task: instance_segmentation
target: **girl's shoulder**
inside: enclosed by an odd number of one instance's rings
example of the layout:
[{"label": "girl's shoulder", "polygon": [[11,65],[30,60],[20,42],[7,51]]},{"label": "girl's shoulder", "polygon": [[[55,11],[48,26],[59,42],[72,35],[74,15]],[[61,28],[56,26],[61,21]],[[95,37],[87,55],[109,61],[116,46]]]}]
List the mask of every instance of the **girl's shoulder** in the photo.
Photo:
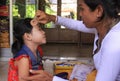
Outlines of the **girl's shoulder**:
[{"label": "girl's shoulder", "polygon": [[29,60],[29,56],[22,54],[24,55],[21,55],[15,58],[11,58],[9,61],[9,66],[15,69],[16,68],[17,68],[15,65],[15,61],[18,61],[23,58],[28,58]]},{"label": "girl's shoulder", "polygon": [[25,54],[20,54],[22,55],[17,56],[19,57],[13,58],[18,61],[23,58],[28,58],[29,60],[29,56]]},{"label": "girl's shoulder", "polygon": [[28,53],[23,49],[22,49],[19,51],[18,52],[14,57],[14,59],[19,58],[26,56],[28,56]]}]

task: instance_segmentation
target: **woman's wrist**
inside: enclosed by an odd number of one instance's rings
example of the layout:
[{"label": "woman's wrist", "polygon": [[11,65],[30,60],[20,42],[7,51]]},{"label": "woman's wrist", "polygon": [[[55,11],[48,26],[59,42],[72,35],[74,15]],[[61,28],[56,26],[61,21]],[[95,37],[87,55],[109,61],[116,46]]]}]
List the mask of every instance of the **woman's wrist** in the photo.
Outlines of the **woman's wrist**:
[{"label": "woman's wrist", "polygon": [[50,22],[51,21],[55,23],[57,22],[57,16],[53,15],[49,15]]}]

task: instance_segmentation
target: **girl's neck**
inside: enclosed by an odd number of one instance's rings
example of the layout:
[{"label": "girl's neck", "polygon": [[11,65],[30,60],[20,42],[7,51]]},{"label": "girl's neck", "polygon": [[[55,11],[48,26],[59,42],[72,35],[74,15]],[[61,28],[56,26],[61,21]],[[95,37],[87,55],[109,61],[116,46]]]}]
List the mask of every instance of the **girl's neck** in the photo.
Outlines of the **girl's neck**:
[{"label": "girl's neck", "polygon": [[36,51],[37,53],[37,47],[39,47],[31,44],[26,44],[26,45],[32,52],[35,56],[37,56]]}]

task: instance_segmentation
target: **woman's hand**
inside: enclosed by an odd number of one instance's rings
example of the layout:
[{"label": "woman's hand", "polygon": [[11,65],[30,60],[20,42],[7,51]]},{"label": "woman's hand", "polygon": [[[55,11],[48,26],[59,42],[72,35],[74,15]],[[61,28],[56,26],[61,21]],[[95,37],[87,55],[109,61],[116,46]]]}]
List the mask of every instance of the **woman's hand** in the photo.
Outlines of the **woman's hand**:
[{"label": "woman's hand", "polygon": [[27,80],[30,81],[28,80],[33,81],[52,81],[53,77],[52,75],[47,72],[46,72],[42,70],[30,70],[30,73],[34,75],[27,77],[23,77],[24,80]]},{"label": "woman's hand", "polygon": [[56,21],[56,16],[48,14],[40,10],[38,10],[35,15],[35,17],[39,22],[40,23],[45,24],[51,22],[51,21],[54,22]]}]

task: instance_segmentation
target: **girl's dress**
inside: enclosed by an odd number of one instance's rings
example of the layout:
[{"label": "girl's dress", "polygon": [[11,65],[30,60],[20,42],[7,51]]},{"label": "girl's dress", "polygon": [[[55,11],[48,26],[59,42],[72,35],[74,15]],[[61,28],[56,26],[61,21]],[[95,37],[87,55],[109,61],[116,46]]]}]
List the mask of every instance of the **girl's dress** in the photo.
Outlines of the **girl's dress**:
[{"label": "girl's dress", "polygon": [[14,62],[19,60],[23,58],[24,57],[29,59],[29,66],[30,64],[29,69],[39,70],[43,69],[42,58],[43,54],[42,50],[40,46],[38,46],[37,56],[37,60],[36,58],[31,51],[26,45],[23,45],[22,49],[13,57],[15,58],[11,58],[9,62],[8,77],[8,81],[18,81],[18,68],[19,67],[15,66]]}]

